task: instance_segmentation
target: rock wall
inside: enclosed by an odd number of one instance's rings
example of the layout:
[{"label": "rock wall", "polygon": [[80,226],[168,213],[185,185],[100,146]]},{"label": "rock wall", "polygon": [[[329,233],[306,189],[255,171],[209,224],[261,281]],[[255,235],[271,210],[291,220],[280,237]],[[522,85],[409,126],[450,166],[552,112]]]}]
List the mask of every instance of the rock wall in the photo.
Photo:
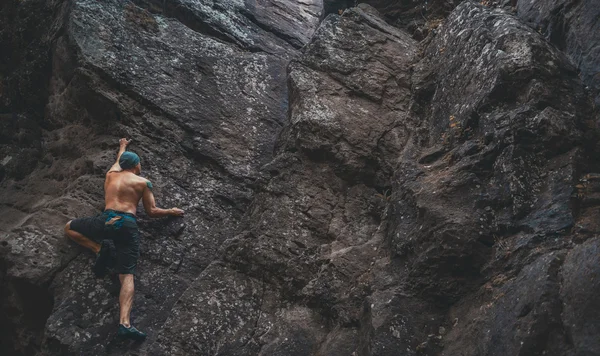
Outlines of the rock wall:
[{"label": "rock wall", "polygon": [[[180,299],[153,350],[158,354],[279,355],[346,355],[369,350],[371,335],[371,309],[368,300],[374,288],[373,268],[388,272],[389,256],[385,248],[384,219],[387,195],[382,191],[391,185],[391,162],[406,140],[403,122],[409,104],[410,84],[408,80],[410,65],[416,55],[416,43],[407,34],[387,25],[369,10],[353,9],[345,11],[343,16],[331,15],[324,20],[301,57],[289,65],[290,104],[289,121],[280,136],[274,160],[264,166],[254,201],[249,207],[237,235],[223,245],[223,262],[213,263]],[[381,320],[382,326],[378,337],[395,347],[387,327],[393,321]],[[382,291],[388,298],[394,294]]]},{"label": "rock wall", "polygon": [[[450,308],[442,327],[447,331],[440,343],[443,355],[551,355],[585,354],[587,341],[576,342],[564,308],[580,308],[560,294],[567,280],[565,260],[570,260],[574,244],[597,236],[597,225],[583,231],[579,222],[588,211],[581,208],[576,186],[589,173],[598,170],[595,156],[596,132],[593,105],[569,60],[536,32],[505,12],[463,2],[457,7],[427,48],[413,78],[416,96],[426,99],[416,108],[424,117],[423,149],[411,148],[403,158],[395,191],[392,229],[389,233],[395,250],[408,264],[409,285],[414,292]],[[570,276],[569,280],[586,277],[590,271],[576,267],[578,277]]]},{"label": "rock wall", "polygon": [[594,94],[596,106],[600,105],[600,52],[599,39],[597,35],[600,31],[600,25],[598,21],[600,14],[600,4],[593,0],[581,1],[548,0],[543,1],[519,0],[517,4],[517,13],[523,20],[543,35],[552,43],[567,54],[580,71],[580,76],[583,81]]},{"label": "rock wall", "polygon": [[[242,215],[251,201],[258,168],[270,160],[275,138],[286,120],[287,104],[286,65],[317,27],[322,5],[316,1],[283,3],[266,11],[234,2],[217,4],[210,2],[167,3],[107,1],[39,1],[28,4],[10,2],[1,11],[9,21],[15,12],[28,21],[17,28],[2,26],[5,41],[38,36],[29,49],[42,59],[29,65],[26,51],[12,53],[6,69],[7,86],[21,91],[13,96],[25,102],[22,106],[9,96],[5,104],[7,132],[3,131],[3,156],[4,178],[2,182],[2,277],[4,286],[2,325],[12,332],[2,335],[2,346],[9,352],[32,354],[32,349],[48,353],[100,353],[112,345],[118,307],[115,298],[119,284],[114,280],[95,281],[89,272],[91,256],[66,243],[61,228],[69,219],[98,213],[102,207],[102,174],[115,158],[115,144],[120,136],[134,138],[132,149],[141,155],[144,175],[153,181],[160,206],[179,206],[187,211],[186,218],[150,222],[140,210],[143,239],[142,256],[137,283],[135,323],[152,336],[140,351],[152,344],[178,298],[217,256],[218,248],[226,238],[233,236]],[[29,89],[47,83],[45,102],[28,112]],[[34,311],[40,301],[29,294],[40,295],[42,312]],[[31,35],[31,23],[42,21]],[[13,85],[15,76],[26,84]],[[38,76],[22,77],[36,70]]]},{"label": "rock wall", "polygon": [[[0,46],[13,49],[0,55],[0,148],[0,280],[0,353],[12,355],[282,355],[579,355],[600,353],[597,335],[600,308],[597,302],[599,209],[598,116],[585,66],[598,69],[588,53],[577,58],[569,46],[593,23],[580,20],[584,2],[561,8],[562,23],[574,37],[557,38],[526,24],[551,18],[543,12],[558,5],[549,0],[536,7],[504,2],[461,2],[449,16],[417,36],[405,22],[421,4],[373,2],[369,5],[326,1],[152,1],[33,0],[0,4]],[[61,227],[71,219],[101,211],[103,174],[115,157],[118,137],[133,137],[132,150],[142,155],[142,173],[154,182],[159,205],[184,207],[186,218],[150,220],[139,210],[143,240],[132,322],[150,335],[142,345],[116,340],[118,282],[114,277],[96,281],[90,272],[91,255],[64,241]],[[441,19],[457,4],[434,2],[429,5]]]}]

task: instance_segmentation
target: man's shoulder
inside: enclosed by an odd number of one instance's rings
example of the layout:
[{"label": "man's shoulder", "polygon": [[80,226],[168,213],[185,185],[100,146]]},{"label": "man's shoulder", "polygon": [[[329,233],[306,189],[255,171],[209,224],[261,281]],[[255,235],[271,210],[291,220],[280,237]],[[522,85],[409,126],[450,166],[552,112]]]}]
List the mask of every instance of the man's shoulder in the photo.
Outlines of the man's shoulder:
[{"label": "man's shoulder", "polygon": [[144,185],[144,186],[149,188],[151,190],[153,189],[153,185],[152,185],[151,181],[145,178],[141,177],[138,176],[139,180],[138,181],[140,185]]},{"label": "man's shoulder", "polygon": [[151,190],[153,190],[153,186],[151,182],[148,180],[146,180],[145,183],[147,187]]}]

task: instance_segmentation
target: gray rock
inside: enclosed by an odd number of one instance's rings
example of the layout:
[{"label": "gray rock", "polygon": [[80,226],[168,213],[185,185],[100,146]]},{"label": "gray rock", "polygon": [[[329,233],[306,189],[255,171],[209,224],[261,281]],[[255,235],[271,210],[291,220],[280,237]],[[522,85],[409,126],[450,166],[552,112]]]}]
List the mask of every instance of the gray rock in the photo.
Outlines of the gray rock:
[{"label": "gray rock", "polygon": [[571,205],[572,182],[576,180],[578,167],[585,159],[581,145],[586,139],[586,118],[593,115],[592,108],[574,71],[564,56],[516,18],[503,11],[466,2],[458,6],[425,51],[425,57],[417,66],[412,79],[417,101],[412,109],[423,118],[416,125],[416,134],[404,151],[394,187],[392,216],[393,222],[388,233],[395,252],[408,259],[410,278],[415,290],[442,303],[453,303],[482,278],[481,271],[492,257],[493,248],[523,232],[531,238],[538,235],[551,236],[573,226],[574,214]]},{"label": "gray rock", "polygon": [[[22,355],[298,355],[575,355],[600,353],[593,331],[599,328],[596,302],[598,210],[597,114],[574,65],[556,46],[502,7],[511,9],[507,1],[463,2],[442,22],[455,2],[430,1],[432,14],[419,15],[420,2],[372,2],[352,8],[349,2],[137,0],[133,2],[80,0],[12,1],[0,6],[0,45],[12,48],[31,37],[33,46],[0,54],[0,96],[0,284],[0,353]],[[97,281],[90,272],[92,256],[65,242],[61,228],[70,218],[95,214],[101,209],[103,174],[115,158],[118,137],[133,137],[132,150],[141,154],[144,175],[153,181],[159,205],[185,208],[185,219],[150,220],[139,210],[143,240],[132,322],[150,335],[145,344],[116,340],[118,281],[113,277]]]},{"label": "gray rock", "polygon": [[548,40],[566,53],[580,71],[581,78],[595,97],[596,106],[600,105],[600,25],[598,21],[600,14],[600,4],[592,0],[581,1],[549,0],[540,1],[520,0],[517,3],[517,14],[537,31],[545,36]]},{"label": "gray rock", "polygon": [[[2,250],[0,254],[2,282],[9,287],[2,299],[2,330],[15,330],[2,338],[2,350],[9,352],[58,354],[143,352],[154,341],[176,301],[217,256],[218,248],[226,238],[233,236],[239,221],[253,195],[252,187],[259,167],[270,160],[276,135],[286,121],[287,101],[286,66],[319,24],[320,2],[284,3],[265,11],[234,2],[224,4],[159,2],[167,8],[157,10],[152,2],[102,2],[82,0],[28,3],[25,25],[2,30],[2,41],[11,47],[11,36],[23,39],[33,22],[44,19],[33,33],[41,44],[37,51],[51,55],[52,63],[15,65],[16,70],[25,73],[35,70],[50,84],[41,93],[45,101],[28,112],[19,113],[26,90],[9,92],[3,105],[18,114],[3,115],[11,120],[1,126],[14,131],[2,144],[2,210]],[[187,211],[186,218],[151,221],[141,211],[142,253],[137,283],[133,323],[150,334],[150,340],[138,348],[113,340],[117,324],[117,282],[92,280],[89,270],[92,255],[72,253],[78,249],[65,243],[61,229],[69,219],[96,214],[102,207],[102,176],[115,157],[115,143],[123,135],[134,139],[131,149],[142,156],[143,174],[153,181],[159,206],[180,206]],[[29,319],[20,316],[20,310],[34,309],[35,299],[21,297],[26,291],[45,296],[42,310]],[[16,1],[1,10],[3,19],[20,10]],[[34,88],[37,77],[32,75],[15,77]],[[14,52],[14,61],[27,55]]]},{"label": "gray rock", "polygon": [[[401,307],[402,300],[394,298],[390,284],[397,283],[398,277],[393,275],[382,232],[388,195],[378,193],[390,183],[394,157],[403,144],[403,113],[408,107],[410,64],[416,56],[416,43],[406,35],[366,11],[354,9],[345,12],[343,16],[331,15],[322,23],[301,57],[289,66],[290,99],[290,122],[280,134],[275,159],[263,167],[257,194],[240,227],[240,233],[222,246],[225,265],[213,264],[210,269],[213,275],[221,275],[230,267],[243,273],[228,283],[241,286],[250,281],[262,281],[264,290],[258,318],[245,315],[240,300],[251,300],[250,294],[238,298],[233,294],[219,300],[223,309],[235,310],[241,317],[236,326],[228,322],[226,314],[216,312],[210,316],[230,332],[228,337],[216,336],[214,346],[204,352],[227,355],[300,355],[315,354],[338,355],[362,354],[368,350],[373,329],[377,329],[377,349],[407,347],[416,333],[412,326],[399,326],[402,319],[387,312]],[[187,354],[196,352],[192,344],[205,345],[204,336],[214,334],[212,324],[198,325],[199,331],[189,336],[191,342],[174,342],[191,327],[176,316],[183,313],[202,314],[207,306],[193,301],[204,299],[203,293],[211,289],[209,278],[199,278],[196,287],[187,291],[182,298],[184,304],[176,306],[154,349],[159,354]],[[378,269],[389,275],[390,281],[373,286]],[[399,340],[393,336],[393,332],[405,332]],[[372,297],[373,307],[368,297],[375,289],[378,295]]]},{"label": "gray rock", "polygon": [[592,355],[600,351],[600,342],[597,337],[600,325],[598,324],[600,308],[597,296],[600,291],[599,272],[599,240],[595,238],[575,247],[567,256],[561,274],[562,285],[560,296],[563,303],[563,318],[566,331],[573,345],[574,353],[578,355]]}]

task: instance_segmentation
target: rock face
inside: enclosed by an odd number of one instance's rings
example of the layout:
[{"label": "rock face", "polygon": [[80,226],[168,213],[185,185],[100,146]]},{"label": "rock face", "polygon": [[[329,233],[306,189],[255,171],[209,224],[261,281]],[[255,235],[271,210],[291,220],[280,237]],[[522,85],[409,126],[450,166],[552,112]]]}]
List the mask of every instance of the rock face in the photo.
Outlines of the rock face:
[{"label": "rock face", "polygon": [[598,20],[600,13],[600,4],[596,1],[591,0],[579,1],[553,0],[536,1],[530,0],[519,0],[517,4],[518,15],[530,25],[545,36],[548,40],[568,55],[580,71],[581,78],[594,94],[596,106],[600,105],[600,39],[597,35],[600,31],[600,24]]},{"label": "rock face", "polygon": [[[563,312],[574,301],[562,298],[565,278],[562,269],[573,243],[596,235],[597,226],[584,231],[579,223],[589,210],[578,208],[579,201],[574,186],[586,172],[597,170],[592,148],[596,140],[593,107],[569,61],[538,34],[501,10],[493,10],[463,2],[451,15],[428,47],[413,78],[416,96],[424,99],[415,109],[423,115],[427,134],[420,137],[424,149],[408,148],[397,173],[400,177],[395,191],[392,229],[388,232],[395,251],[409,263],[409,284],[415,292],[438,303],[451,305],[443,327],[449,331],[442,339],[443,355],[492,355],[581,354],[589,341],[573,341],[568,319]],[[588,277],[589,271],[576,266],[578,278]]]},{"label": "rock face", "polygon": [[[95,214],[101,209],[103,173],[115,158],[115,141],[122,136],[134,138],[132,149],[141,155],[144,174],[153,181],[160,206],[179,206],[187,211],[186,218],[151,222],[140,211],[143,239],[141,263],[137,283],[135,323],[150,332],[151,339],[140,348],[140,352],[152,344],[177,299],[217,256],[218,247],[233,234],[254,193],[251,188],[259,167],[270,160],[276,136],[286,120],[287,102],[286,65],[317,28],[322,4],[316,1],[279,3],[265,11],[236,2],[215,4],[211,2],[160,2],[162,8],[151,2],[41,1],[23,5],[13,1],[2,8],[3,17],[19,26],[3,28],[3,42],[35,38],[28,51],[15,52],[6,62],[7,85],[12,89],[2,96],[8,132],[3,131],[2,232],[2,280],[9,288],[3,290],[2,330],[14,330],[2,336],[2,347],[11,353],[32,354],[36,348],[45,353],[102,353],[114,335],[118,285],[112,280],[94,281],[89,272],[90,256],[65,243],[61,227],[71,218]],[[47,89],[31,99],[26,92],[39,83],[48,83]],[[39,54],[40,60],[26,65],[30,53]],[[16,13],[29,21],[21,27],[19,18],[10,19]],[[50,14],[37,28],[29,25]],[[37,97],[45,94],[45,103],[39,106]],[[40,304],[31,294],[42,295]],[[38,104],[30,112],[23,108]],[[41,79],[28,73],[36,70]],[[123,349],[108,352],[129,353]],[[6,47],[19,48],[11,42]]]},{"label": "rock face", "polygon": [[[381,17],[394,26],[403,29],[414,38],[418,40],[424,39],[430,31],[440,25],[442,21],[462,0],[427,0],[423,1],[415,0],[401,0],[397,1],[377,0],[367,0],[363,1],[347,0],[324,0],[324,7],[325,13],[341,14],[346,8],[350,8],[360,3],[364,3],[370,5],[378,11]],[[499,0],[494,0],[494,5]]]},{"label": "rock face", "polygon": [[[347,10],[343,16],[330,15],[322,24],[300,58],[289,65],[290,121],[280,136],[275,159],[264,167],[257,194],[240,227],[240,233],[224,245],[224,262],[211,265],[179,301],[153,350],[158,354],[279,355],[346,355],[365,352],[370,346],[371,308],[365,300],[373,291],[371,271],[375,265],[389,265],[389,256],[385,250],[383,218],[387,197],[377,193],[391,185],[392,163],[406,139],[403,126],[410,95],[409,66],[416,56],[416,44],[407,34],[387,25],[367,9]],[[195,315],[210,315],[211,323],[180,317],[190,312]],[[214,280],[228,279],[228,287],[214,289]],[[391,333],[383,328],[382,335]]]},{"label": "rock face", "polygon": [[[0,6],[0,45],[16,49],[0,55],[1,115],[0,226],[0,353],[14,355],[270,355],[281,356],[330,355],[590,355],[600,353],[598,291],[600,214],[597,111],[577,69],[583,67],[568,49],[571,39],[558,48],[510,12],[464,1],[420,44],[406,31],[384,21],[410,15],[411,3],[362,5],[337,13],[333,8],[355,4],[314,1],[155,1],[28,0]],[[62,226],[71,218],[93,214],[101,210],[103,174],[115,158],[118,137],[132,137],[142,160],[143,174],[153,181],[159,205],[184,207],[186,218],[151,221],[139,210],[143,241],[132,322],[150,336],[142,345],[116,340],[118,282],[113,279],[95,280],[90,273],[91,256],[62,239]],[[571,24],[568,31],[582,37],[581,28]],[[524,2],[517,5],[520,18],[526,14]],[[32,44],[16,50],[21,40]]]}]

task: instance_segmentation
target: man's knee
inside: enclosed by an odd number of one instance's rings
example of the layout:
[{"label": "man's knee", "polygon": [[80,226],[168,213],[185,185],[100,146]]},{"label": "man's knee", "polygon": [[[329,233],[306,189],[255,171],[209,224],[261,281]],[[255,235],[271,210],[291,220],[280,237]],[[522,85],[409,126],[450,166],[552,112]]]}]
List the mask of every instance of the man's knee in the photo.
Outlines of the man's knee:
[{"label": "man's knee", "polygon": [[125,274],[121,273],[120,275],[119,273],[119,278],[122,282],[126,280],[130,280],[133,281],[134,277],[134,275],[129,273]]},{"label": "man's knee", "polygon": [[126,286],[133,289],[134,281],[134,275],[132,274],[119,274],[119,278],[121,283],[121,287]]}]

